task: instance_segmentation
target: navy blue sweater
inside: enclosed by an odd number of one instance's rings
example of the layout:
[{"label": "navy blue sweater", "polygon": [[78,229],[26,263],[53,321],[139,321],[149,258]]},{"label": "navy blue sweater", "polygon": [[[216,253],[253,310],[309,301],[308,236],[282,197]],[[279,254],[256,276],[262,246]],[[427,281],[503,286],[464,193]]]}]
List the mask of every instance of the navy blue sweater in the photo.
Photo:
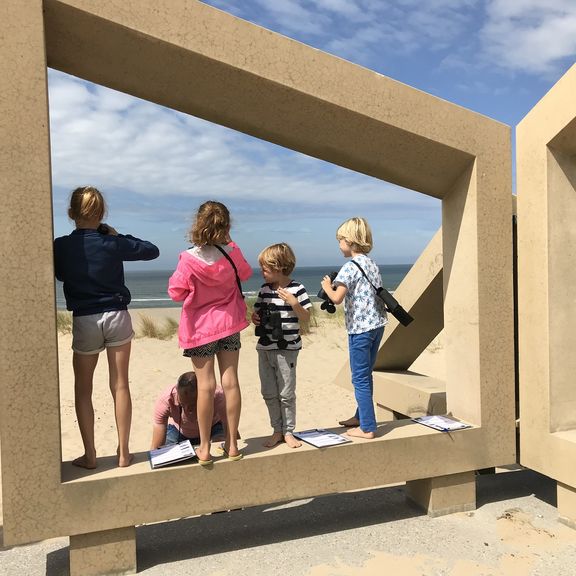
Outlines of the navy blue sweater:
[{"label": "navy blue sweater", "polygon": [[77,316],[127,309],[132,296],[125,285],[123,261],[153,260],[159,256],[159,250],[154,244],[128,235],[104,235],[93,229],[76,229],[70,235],[57,238],[54,242],[55,275],[58,280],[62,281],[67,308]]}]

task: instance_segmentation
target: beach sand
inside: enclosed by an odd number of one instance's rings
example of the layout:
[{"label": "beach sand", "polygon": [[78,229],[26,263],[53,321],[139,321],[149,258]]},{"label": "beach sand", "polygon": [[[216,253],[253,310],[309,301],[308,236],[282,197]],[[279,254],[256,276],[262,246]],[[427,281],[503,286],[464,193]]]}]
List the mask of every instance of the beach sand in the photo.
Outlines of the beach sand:
[{"label": "beach sand", "polygon": [[[556,522],[555,482],[533,472],[512,467],[494,475],[478,477],[478,510],[431,519],[405,500],[403,486],[331,496],[139,527],[137,540],[139,572],[152,575],[201,573],[209,575],[368,576],[390,573],[406,576],[476,576],[573,575],[576,564],[576,532]],[[335,386],[333,379],[348,358],[347,338],[341,317],[334,317],[317,310],[311,333],[303,337],[303,348],[298,359],[297,428],[331,427],[354,412],[353,393]],[[150,448],[152,407],[159,392],[183,372],[191,369],[191,361],[181,356],[175,336],[167,340],[138,337],[133,342],[130,371],[133,412],[131,451],[140,453]],[[68,574],[68,538],[57,538],[31,545],[0,549],[0,576],[22,574],[55,575]],[[239,373],[243,400],[240,429],[243,439],[270,434],[267,410],[260,394],[253,326],[243,331]],[[70,460],[83,453],[74,410],[71,335],[59,335],[59,355],[63,460]],[[95,378],[93,395],[96,418],[96,443],[99,457],[115,454],[116,436],[105,355],[101,355]],[[438,336],[411,369],[440,378],[444,376],[442,335]],[[137,335],[142,314],[162,324],[167,317],[178,320],[179,308],[131,310]]]},{"label": "beach sand", "polygon": [[[303,336],[303,349],[299,354],[297,372],[297,427],[301,429],[337,425],[337,420],[351,416],[355,407],[352,393],[334,386],[334,376],[347,359],[347,336],[341,320],[333,319],[319,312],[316,316],[319,326],[313,328],[311,334]],[[176,336],[168,340],[137,337],[133,342],[130,365],[130,383],[133,406],[133,415],[130,446],[133,452],[147,451],[150,447],[152,410],[158,394],[169,384],[175,383],[180,374],[192,369],[191,360],[182,356]],[[242,438],[260,437],[271,434],[267,409],[261,396],[254,327],[250,326],[241,333],[242,347],[240,356],[239,375],[243,405],[240,426]],[[59,336],[59,365],[61,385],[62,452],[64,461],[71,460],[83,452],[74,409],[71,338],[69,334]],[[95,375],[93,398],[96,418],[95,431],[98,456],[115,455],[117,442],[112,403],[108,387],[108,376],[106,358],[102,353]],[[141,315],[151,318],[160,326],[168,318],[179,319],[179,308],[131,310],[136,336],[140,333]]]}]

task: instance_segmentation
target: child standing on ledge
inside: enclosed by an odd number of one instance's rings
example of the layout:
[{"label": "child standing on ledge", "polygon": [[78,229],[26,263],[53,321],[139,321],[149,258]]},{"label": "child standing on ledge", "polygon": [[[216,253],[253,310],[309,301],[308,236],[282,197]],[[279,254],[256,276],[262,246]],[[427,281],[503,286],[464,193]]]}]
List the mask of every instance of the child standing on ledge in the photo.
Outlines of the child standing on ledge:
[{"label": "child standing on ledge", "polygon": [[[377,427],[373,402],[373,378],[372,373],[387,319],[384,302],[378,297],[370,282],[377,288],[382,286],[381,276],[377,264],[367,256],[373,246],[371,229],[365,219],[356,217],[348,220],[339,227],[336,234],[340,249],[345,258],[353,258],[341,268],[333,282],[328,275],[324,277],[321,284],[327,295],[334,304],[344,303],[346,328],[348,333],[350,363],[352,380],[357,406],[355,414],[352,418],[339,423],[350,428],[347,433],[350,436],[370,439],[374,438]],[[361,269],[367,274],[368,280],[363,275]]]},{"label": "child standing on ledge", "polygon": [[240,460],[242,456],[237,445],[239,419],[241,410],[241,395],[238,378],[239,351],[241,346],[240,331],[248,326],[246,305],[243,298],[240,282],[249,278],[253,272],[240,249],[230,238],[231,221],[229,211],[223,203],[208,200],[199,207],[190,232],[191,248],[181,253],[176,270],[169,280],[168,293],[173,301],[183,301],[179,330],[179,344],[183,351],[183,355],[191,359],[197,379],[197,416],[200,440],[200,444],[196,451],[199,463],[204,466],[212,465],[210,446],[216,384],[215,363],[217,359],[221,383],[225,397],[227,420],[226,440],[223,445],[224,454],[231,460]]},{"label": "child standing on ledge", "polygon": [[261,252],[258,259],[266,283],[262,285],[255,303],[252,317],[259,339],[257,345],[262,394],[267,406],[273,433],[263,446],[270,447],[282,442],[293,448],[301,447],[301,443],[293,436],[296,414],[296,368],[298,353],[302,346],[300,334],[300,322],[309,322],[311,305],[305,286],[289,278],[297,262],[292,249],[285,243],[271,245]]},{"label": "child standing on ledge", "polygon": [[123,261],[153,260],[159,256],[159,250],[154,244],[128,235],[119,234],[114,228],[102,222],[106,212],[105,200],[95,187],[87,186],[73,190],[67,215],[75,222],[76,228],[70,235],[57,238],[54,242],[55,275],[62,283],[68,311],[73,311],[73,365],[75,381],[75,408],[84,447],[84,455],[72,461],[74,465],[89,469],[96,468],[96,454],[94,434],[94,411],[92,403],[93,377],[100,353],[106,349],[109,369],[109,381],[115,409],[115,417],[118,435],[118,463],[120,467],[129,466],[132,460],[129,448],[132,408],[128,374],[131,343],[134,334],[127,306],[132,298],[124,280]]}]

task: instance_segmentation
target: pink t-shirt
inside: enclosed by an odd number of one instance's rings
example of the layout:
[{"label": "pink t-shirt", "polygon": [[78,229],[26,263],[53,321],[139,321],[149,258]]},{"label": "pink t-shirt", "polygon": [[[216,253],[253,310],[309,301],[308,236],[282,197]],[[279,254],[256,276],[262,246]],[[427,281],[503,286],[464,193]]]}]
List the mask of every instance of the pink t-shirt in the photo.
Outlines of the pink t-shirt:
[{"label": "pink t-shirt", "polygon": [[[199,438],[199,431],[196,413],[192,414],[187,413],[182,407],[179,402],[176,385],[170,385],[165,389],[157,400],[155,405],[153,419],[155,424],[164,425],[171,424],[179,428],[182,434],[188,438]],[[223,391],[221,387],[217,386],[215,391],[214,400],[214,412],[212,426],[219,422],[226,423],[226,416],[225,399]]]}]

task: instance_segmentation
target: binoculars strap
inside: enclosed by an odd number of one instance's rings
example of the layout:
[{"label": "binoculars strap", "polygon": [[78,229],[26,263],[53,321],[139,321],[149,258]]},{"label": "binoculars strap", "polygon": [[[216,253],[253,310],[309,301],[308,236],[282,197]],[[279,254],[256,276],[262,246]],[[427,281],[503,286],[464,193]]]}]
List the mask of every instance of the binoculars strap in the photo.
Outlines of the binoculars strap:
[{"label": "binoculars strap", "polygon": [[376,287],[370,280],[365,272],[358,262],[352,259],[351,262],[358,267],[358,268],[364,277],[369,283],[372,287],[376,293],[378,293],[378,289]]}]

